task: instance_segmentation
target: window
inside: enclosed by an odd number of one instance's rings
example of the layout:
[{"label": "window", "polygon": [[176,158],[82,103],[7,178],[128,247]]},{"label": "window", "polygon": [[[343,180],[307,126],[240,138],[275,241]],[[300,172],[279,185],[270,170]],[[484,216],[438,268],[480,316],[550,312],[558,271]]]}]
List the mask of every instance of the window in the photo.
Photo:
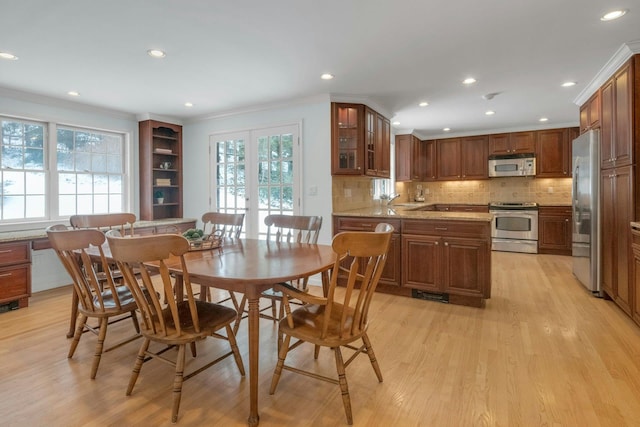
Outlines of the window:
[{"label": "window", "polygon": [[45,162],[45,126],[40,123],[21,121],[15,121],[2,119],[2,136],[0,156],[0,175],[2,184],[0,190],[0,217],[2,221],[26,219],[45,218],[46,179]]},{"label": "window", "polygon": [[69,216],[77,213],[82,214],[122,212],[124,190],[123,186],[124,170],[123,166],[124,148],[124,139],[122,135],[116,134],[94,132],[86,130],[58,127],[57,134],[57,157],[59,216]]},{"label": "window", "polygon": [[0,142],[0,224],[33,222],[66,217],[78,213],[102,213],[123,212],[126,208],[127,184],[125,180],[125,134],[77,128],[46,123],[5,117],[0,117],[2,128],[2,138]]}]

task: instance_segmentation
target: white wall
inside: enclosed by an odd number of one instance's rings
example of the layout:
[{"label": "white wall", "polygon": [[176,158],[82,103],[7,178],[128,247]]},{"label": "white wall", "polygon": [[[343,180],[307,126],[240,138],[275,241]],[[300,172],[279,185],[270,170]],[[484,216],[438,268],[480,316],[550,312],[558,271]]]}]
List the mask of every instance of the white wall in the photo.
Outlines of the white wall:
[{"label": "white wall", "polygon": [[[305,102],[242,113],[187,122],[183,126],[184,202],[183,216],[200,219],[204,212],[214,209],[209,204],[209,194],[213,191],[209,184],[209,136],[215,133],[238,131],[278,125],[302,123],[301,134],[302,158],[302,215],[321,215],[324,219],[318,243],[330,243],[332,226],[330,151],[331,147],[330,116],[330,101],[328,95],[326,98],[310,100]],[[309,187],[317,187],[317,195],[309,196]]]}]

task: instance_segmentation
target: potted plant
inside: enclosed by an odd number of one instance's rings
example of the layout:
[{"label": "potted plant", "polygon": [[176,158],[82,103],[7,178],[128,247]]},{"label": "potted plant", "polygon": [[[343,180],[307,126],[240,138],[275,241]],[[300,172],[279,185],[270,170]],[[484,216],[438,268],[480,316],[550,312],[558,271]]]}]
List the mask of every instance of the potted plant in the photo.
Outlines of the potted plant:
[{"label": "potted plant", "polygon": [[158,190],[156,191],[155,191],[154,195],[156,199],[158,204],[163,204],[164,200],[164,195],[162,191]]}]

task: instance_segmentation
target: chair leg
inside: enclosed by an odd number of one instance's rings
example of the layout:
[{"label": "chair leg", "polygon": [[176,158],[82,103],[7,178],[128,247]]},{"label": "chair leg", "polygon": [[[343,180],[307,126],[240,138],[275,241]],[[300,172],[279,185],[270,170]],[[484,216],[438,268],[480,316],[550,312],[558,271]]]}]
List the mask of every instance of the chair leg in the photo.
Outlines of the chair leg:
[{"label": "chair leg", "polygon": [[136,310],[132,310],[130,314],[131,314],[131,318],[135,329],[138,334],[140,333],[140,328],[138,318],[136,312]]},{"label": "chair leg", "polygon": [[229,298],[231,301],[233,305],[235,310],[239,312],[239,308],[240,308],[238,303],[237,298],[234,292],[232,291],[228,291],[229,293]]},{"label": "chair leg", "polygon": [[235,336],[230,325],[226,325],[226,329],[227,335],[231,349],[233,353],[235,361],[242,376],[245,376],[245,372],[243,362],[239,350]]},{"label": "chair leg", "polygon": [[284,364],[289,348],[291,337],[292,336],[286,335],[285,336],[284,340],[279,350],[278,361],[275,369],[270,388],[269,394],[273,395],[278,384],[282,371]]},{"label": "chair leg", "polygon": [[126,393],[127,396],[131,395],[133,389],[137,380],[142,366],[144,362],[145,357],[145,353],[150,345],[150,340],[144,337],[144,341],[141,346],[138,352],[137,358],[130,378]]},{"label": "chair leg", "polygon": [[383,380],[381,372],[371,344],[366,332],[362,337],[368,355],[373,368],[380,383],[384,381]]},{"label": "chair leg", "polygon": [[197,357],[196,345],[195,341],[194,341],[190,343],[190,348],[192,355],[193,358]]},{"label": "chair leg", "polygon": [[91,379],[95,379],[100,362],[102,353],[103,353],[104,343],[106,336],[108,324],[108,318],[104,317],[100,319],[100,323],[97,343],[96,344],[93,360],[91,372]]},{"label": "chair leg", "polygon": [[278,318],[277,315],[277,310],[276,303],[275,299],[271,299],[271,304],[272,318],[275,324],[276,323]]},{"label": "chair leg", "polygon": [[176,423],[177,420],[181,397],[181,391],[183,382],[183,378],[185,361],[185,345],[180,345],[178,349],[178,354],[176,362],[176,368],[174,380],[173,391],[173,395],[172,418],[171,416],[172,423]]},{"label": "chair leg", "polygon": [[320,346],[319,345],[315,345],[314,352],[314,359],[318,359],[320,350]]},{"label": "chair leg", "polygon": [[351,425],[353,424],[352,413],[349,392],[346,377],[344,364],[341,352],[340,347],[336,347],[334,350],[335,354],[336,366],[338,375],[338,379],[342,395],[343,404],[345,411],[347,419],[348,424]]},{"label": "chair leg", "polygon": [[68,354],[68,358],[72,358],[74,354],[80,339],[83,333],[85,325],[87,321],[87,316],[81,315],[74,334],[73,336],[73,340],[70,347]]},{"label": "chair leg", "polygon": [[236,336],[240,325],[240,323],[244,315],[245,309],[247,303],[247,299],[245,295],[243,294],[241,301],[239,304],[237,311],[237,317],[233,327],[233,332]]}]

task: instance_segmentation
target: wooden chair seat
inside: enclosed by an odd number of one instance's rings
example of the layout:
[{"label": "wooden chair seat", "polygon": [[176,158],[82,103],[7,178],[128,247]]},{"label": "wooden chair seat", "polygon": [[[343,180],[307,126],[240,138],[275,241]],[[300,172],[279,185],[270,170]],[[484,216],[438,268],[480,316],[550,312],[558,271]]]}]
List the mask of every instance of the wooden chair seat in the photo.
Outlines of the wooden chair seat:
[{"label": "wooden chair seat", "polygon": [[[108,289],[101,292],[100,297],[96,296],[93,297],[93,302],[96,309],[102,304],[105,312],[108,312],[116,310],[121,310],[128,311],[135,310],[137,306],[132,294],[126,286],[116,286],[116,298],[114,298],[112,291]],[[82,313],[83,309],[81,307],[80,312]],[[99,303],[101,299],[103,303]]]},{"label": "wooden chair seat", "polygon": [[[393,229],[390,225],[383,223],[378,225],[375,232],[345,232],[335,235],[332,244],[336,257],[326,295],[318,296],[303,292],[293,286],[282,284],[276,285],[276,290],[283,293],[283,304],[286,315],[279,323],[279,332],[284,338],[279,350],[278,360],[272,379],[270,394],[274,394],[283,370],[289,371],[336,384],[340,387],[345,413],[349,424],[353,423],[351,404],[345,369],[359,354],[367,354],[379,382],[384,381],[367,332],[369,323],[368,312],[378,282],[383,270]],[[288,353],[306,342],[316,345],[315,357],[318,357],[318,347],[323,346],[332,349],[334,353],[337,372],[337,378],[330,377],[285,364]],[[292,311],[289,302],[290,298],[300,299],[305,305]],[[341,348],[347,348],[355,353],[345,362],[343,358]],[[340,275],[345,287],[343,292],[336,292]],[[363,341],[359,347],[352,344],[359,339]],[[350,264],[348,268],[342,266],[346,263]],[[297,340],[292,344],[292,337]]]},{"label": "wooden chair seat", "polygon": [[169,344],[178,344],[182,342],[187,342],[212,335],[214,332],[235,321],[237,313],[234,309],[218,304],[213,304],[196,300],[195,303],[199,320],[198,331],[196,328],[191,317],[191,309],[188,301],[183,301],[176,304],[177,311],[182,335],[178,341],[175,337],[178,335],[173,318],[173,314],[170,308],[166,308],[162,311],[162,315],[166,323],[166,330],[167,336],[158,338],[157,341]]}]

